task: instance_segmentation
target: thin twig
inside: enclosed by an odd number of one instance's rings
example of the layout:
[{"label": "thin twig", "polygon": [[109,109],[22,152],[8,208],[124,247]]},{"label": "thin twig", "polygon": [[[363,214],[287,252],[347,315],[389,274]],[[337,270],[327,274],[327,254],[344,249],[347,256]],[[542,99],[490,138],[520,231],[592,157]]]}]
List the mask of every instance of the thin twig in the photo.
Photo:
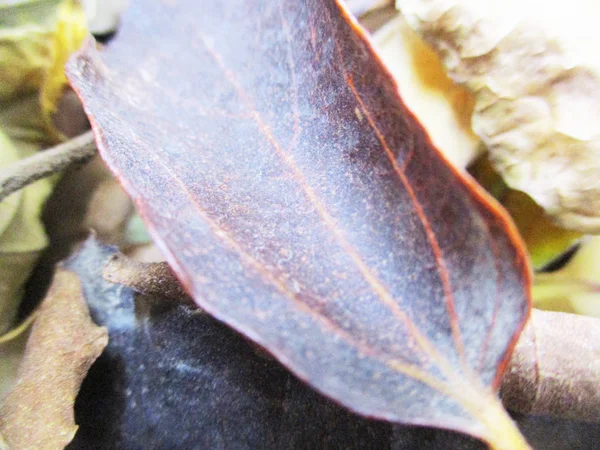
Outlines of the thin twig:
[{"label": "thin twig", "polygon": [[123,284],[142,294],[160,296],[173,300],[184,301],[188,303],[195,304],[189,296],[166,262],[150,263],[145,263],[133,260],[123,254],[117,253],[110,258],[103,269],[103,278],[108,281],[118,284]]},{"label": "thin twig", "polygon": [[88,161],[95,155],[97,151],[93,136],[92,131],[88,132],[52,148],[38,153],[31,157],[24,159],[5,168],[0,173],[0,201],[3,201],[6,197],[15,192],[38,180],[59,172],[65,169],[72,164],[82,164]]}]

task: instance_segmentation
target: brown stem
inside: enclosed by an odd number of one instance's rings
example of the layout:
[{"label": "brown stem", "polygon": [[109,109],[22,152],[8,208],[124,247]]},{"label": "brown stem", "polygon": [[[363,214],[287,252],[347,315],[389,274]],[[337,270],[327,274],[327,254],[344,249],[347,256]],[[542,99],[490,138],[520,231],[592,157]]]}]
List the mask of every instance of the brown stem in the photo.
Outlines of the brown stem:
[{"label": "brown stem", "polygon": [[81,135],[47,150],[42,151],[29,158],[24,159],[5,168],[0,173],[0,201],[4,200],[7,196],[17,191],[38,180],[49,176],[63,170],[73,163],[81,164],[86,162],[96,154],[96,147],[91,130]]},{"label": "brown stem", "polygon": [[541,415],[549,415],[587,421],[600,421],[600,319],[565,313],[543,311],[534,309],[530,320],[517,345],[501,389],[501,396],[507,408],[528,414]]},{"label": "brown stem", "polygon": [[165,297],[169,299],[194,303],[175,276],[166,262],[152,263],[144,263],[133,260],[122,254],[115,254],[108,261],[103,270],[103,276],[107,281],[128,286],[137,292],[148,295],[157,295]]},{"label": "brown stem", "polygon": [[[600,421],[600,319],[559,312],[550,312],[534,309],[531,318],[516,347],[501,388],[501,395],[504,405],[509,409],[527,414],[548,415],[587,421]],[[103,272],[104,278],[113,282],[127,285],[139,292],[188,302],[192,301],[166,263],[140,263],[121,255],[115,255],[106,265]]]}]

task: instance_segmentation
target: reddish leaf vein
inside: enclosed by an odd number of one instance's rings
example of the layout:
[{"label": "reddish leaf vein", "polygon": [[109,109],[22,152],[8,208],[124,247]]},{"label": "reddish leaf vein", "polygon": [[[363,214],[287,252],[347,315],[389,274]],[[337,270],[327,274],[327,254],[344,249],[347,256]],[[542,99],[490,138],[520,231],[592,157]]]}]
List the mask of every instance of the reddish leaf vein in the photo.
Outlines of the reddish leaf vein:
[{"label": "reddish leaf vein", "polygon": [[[341,62],[341,67],[344,73],[347,84],[357,101],[363,113],[381,144],[395,172],[398,176],[410,197],[420,220],[432,249],[437,264],[438,270],[443,287],[446,306],[450,319],[450,323],[454,344],[464,369],[469,372],[469,366],[467,361],[457,313],[456,312],[455,304],[451,284],[442,250],[423,208],[407,178],[398,163],[394,154],[388,145],[386,140],[374,120],[370,112],[364,103],[354,84],[352,77],[348,72],[346,68],[345,60],[336,37],[334,36],[335,45]],[[341,9],[343,14],[347,14],[343,7]],[[331,23],[331,19],[327,13],[329,22]],[[346,19],[351,22],[351,18]]]},{"label": "reddish leaf vein", "polygon": [[206,49],[223,71],[228,80],[234,87],[240,97],[249,108],[261,132],[294,175],[296,180],[303,190],[306,196],[315,207],[324,222],[332,232],[338,243],[350,257],[363,276],[383,303],[391,310],[393,314],[403,322],[419,346],[439,367],[447,376],[455,373],[449,364],[422,333],[418,329],[414,323],[400,307],[389,291],[379,279],[374,275],[358,253],[347,240],[316,194],[309,185],[289,154],[285,152],[272,134],[268,125],[263,121],[261,116],[233,74],[225,65],[220,56],[210,46],[204,38],[200,37]]}]

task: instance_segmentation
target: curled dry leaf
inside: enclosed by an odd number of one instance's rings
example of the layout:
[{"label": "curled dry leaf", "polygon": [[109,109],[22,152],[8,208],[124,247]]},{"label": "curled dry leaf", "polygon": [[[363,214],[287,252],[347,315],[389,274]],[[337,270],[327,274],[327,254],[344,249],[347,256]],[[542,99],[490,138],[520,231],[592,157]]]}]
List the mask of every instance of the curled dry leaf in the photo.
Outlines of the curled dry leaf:
[{"label": "curled dry leaf", "polygon": [[55,276],[50,291],[41,306],[31,332],[15,385],[0,407],[0,434],[10,449],[62,449],[71,441],[77,429],[74,420],[74,402],[80,386],[89,368],[107,344],[107,330],[92,324],[88,309],[82,295],[81,284],[76,274],[59,268]]},{"label": "curled dry leaf", "polygon": [[68,76],[89,115],[101,154],[137,204],[153,238],[200,307],[256,341],[312,386],[361,414],[393,421],[455,429],[477,436],[496,447],[514,450],[528,446],[500,404],[496,392],[514,344],[528,316],[529,268],[515,229],[505,213],[484,192],[464,178],[442,158],[397,95],[397,86],[341,3],[333,0],[266,0],[259,4],[246,0],[196,2],[189,0],[173,3],[136,0],[124,15],[120,32],[101,53],[91,41],[68,66]]},{"label": "curled dry leaf", "polygon": [[509,185],[528,194],[563,226],[586,232],[600,232],[600,135],[597,124],[600,119],[600,60],[595,46],[598,39],[597,17],[600,12],[598,2],[587,0],[574,0],[566,4],[541,0],[513,0],[504,2],[475,0],[397,0],[396,4],[406,19],[441,55],[448,73],[454,80],[464,84],[476,94],[476,101],[472,122],[473,128],[489,149],[494,164]]}]

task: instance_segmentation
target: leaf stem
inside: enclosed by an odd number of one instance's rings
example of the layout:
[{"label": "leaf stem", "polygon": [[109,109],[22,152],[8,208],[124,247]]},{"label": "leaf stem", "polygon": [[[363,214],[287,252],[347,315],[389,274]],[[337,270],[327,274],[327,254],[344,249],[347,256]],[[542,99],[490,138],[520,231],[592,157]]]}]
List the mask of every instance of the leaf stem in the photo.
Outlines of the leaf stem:
[{"label": "leaf stem", "polygon": [[485,406],[477,417],[483,422],[486,427],[487,435],[486,440],[489,445],[491,450],[530,450],[532,449],[524,437],[503,406],[499,398],[494,395],[489,395]]},{"label": "leaf stem", "polygon": [[92,158],[97,152],[93,137],[92,130],[47,150],[42,151],[31,157],[22,160],[7,167],[0,172],[0,201],[2,201],[11,194],[40,179],[50,176],[63,170],[72,164],[83,164]]}]

